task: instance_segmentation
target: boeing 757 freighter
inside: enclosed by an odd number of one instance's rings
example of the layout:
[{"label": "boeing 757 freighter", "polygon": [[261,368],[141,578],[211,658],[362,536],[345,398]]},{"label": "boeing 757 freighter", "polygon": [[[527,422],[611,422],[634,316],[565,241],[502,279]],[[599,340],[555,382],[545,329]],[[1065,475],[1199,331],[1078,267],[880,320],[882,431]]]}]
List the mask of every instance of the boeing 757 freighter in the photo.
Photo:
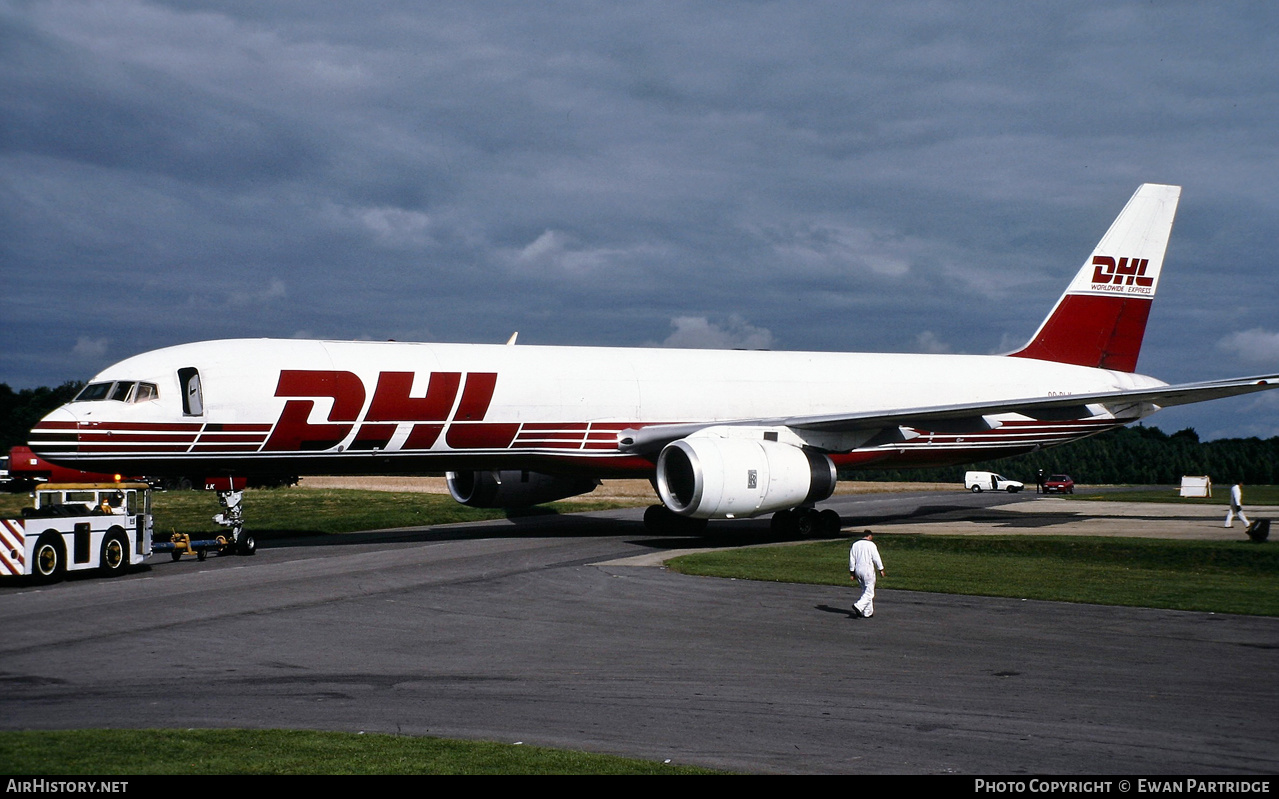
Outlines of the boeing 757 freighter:
[{"label": "boeing 757 freighter", "polygon": [[1138,189],[1027,344],[1009,355],[877,354],[497,345],[258,339],[208,341],[170,347],[131,357],[100,372],[73,401],[46,416],[31,432],[30,448],[51,461],[88,470],[151,475],[217,476],[446,473],[454,499],[474,506],[505,507],[534,504],[588,492],[603,478],[640,477],[651,479],[661,500],[645,517],[651,527],[694,527],[702,520],[774,515],[781,525],[807,529],[830,521],[813,507],[832,495],[838,468],[948,465],[1007,456],[1064,443],[1132,422],[1165,407],[1275,388],[1279,374],[1171,386],[1135,372],[1148,315],[1159,281],[1181,187],[1147,183]]}]

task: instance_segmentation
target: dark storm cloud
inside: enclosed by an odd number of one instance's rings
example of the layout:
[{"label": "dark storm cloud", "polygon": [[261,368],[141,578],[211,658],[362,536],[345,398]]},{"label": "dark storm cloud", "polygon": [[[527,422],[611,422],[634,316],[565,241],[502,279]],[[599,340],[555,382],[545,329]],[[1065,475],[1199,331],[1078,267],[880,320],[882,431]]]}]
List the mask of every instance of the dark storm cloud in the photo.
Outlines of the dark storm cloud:
[{"label": "dark storm cloud", "polygon": [[[518,328],[525,343],[769,345],[778,348],[992,352],[1017,346],[1028,337],[1139,182],[1176,182],[1186,189],[1140,368],[1170,381],[1278,370],[1274,253],[1279,13],[1262,4],[1136,3],[898,3],[855,8],[843,3],[316,3],[0,2],[0,335],[22,344],[0,352],[0,378],[20,387],[81,377],[134,352],[201,338],[248,335],[501,341]],[[1279,434],[1279,406],[1243,400],[1156,416],[1162,426],[1196,425],[1203,434]]]}]

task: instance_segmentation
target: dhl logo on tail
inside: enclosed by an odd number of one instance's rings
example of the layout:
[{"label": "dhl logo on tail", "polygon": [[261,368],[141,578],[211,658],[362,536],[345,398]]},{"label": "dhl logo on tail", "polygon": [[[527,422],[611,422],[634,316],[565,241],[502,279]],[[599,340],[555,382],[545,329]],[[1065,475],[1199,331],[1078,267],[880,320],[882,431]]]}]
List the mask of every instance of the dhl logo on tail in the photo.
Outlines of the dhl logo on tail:
[{"label": "dhl logo on tail", "polygon": [[1094,287],[1107,284],[1146,287],[1151,287],[1155,284],[1153,277],[1145,277],[1150,259],[1124,258],[1115,259],[1109,256],[1093,256],[1092,263],[1095,267],[1092,279]]}]

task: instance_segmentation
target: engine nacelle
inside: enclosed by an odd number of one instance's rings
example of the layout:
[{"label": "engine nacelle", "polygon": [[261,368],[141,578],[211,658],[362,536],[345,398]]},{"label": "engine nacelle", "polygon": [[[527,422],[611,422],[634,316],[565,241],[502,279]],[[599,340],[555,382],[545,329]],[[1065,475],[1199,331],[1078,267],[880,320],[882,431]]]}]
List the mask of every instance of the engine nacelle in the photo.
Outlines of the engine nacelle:
[{"label": "engine nacelle", "polygon": [[681,515],[701,519],[750,517],[823,500],[832,495],[836,482],[836,468],[829,457],[788,444],[766,439],[701,437],[694,436],[672,442],[662,450],[657,463],[657,488],[665,507]]},{"label": "engine nacelle", "polygon": [[450,493],[454,500],[467,506],[483,508],[513,508],[526,507],[591,492],[599,485],[599,481],[592,478],[554,476],[526,470],[447,472],[446,479]]}]

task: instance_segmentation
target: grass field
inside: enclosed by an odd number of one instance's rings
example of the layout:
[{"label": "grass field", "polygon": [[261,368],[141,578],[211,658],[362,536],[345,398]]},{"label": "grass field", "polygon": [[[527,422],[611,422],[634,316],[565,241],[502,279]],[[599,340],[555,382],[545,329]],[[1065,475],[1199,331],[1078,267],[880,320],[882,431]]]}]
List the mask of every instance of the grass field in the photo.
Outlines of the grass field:
[{"label": "grass field", "polygon": [[710,774],[715,772],[694,767],[522,745],[369,734],[272,730],[83,730],[69,731],[0,732],[0,774],[41,776],[186,774],[191,775],[255,774],[327,775],[590,774],[609,775]]},{"label": "grass field", "polygon": [[[932,536],[877,534],[875,539],[887,567],[887,578],[878,582],[878,588],[1259,615],[1279,616],[1279,546],[1249,542],[1188,541],[1136,538],[981,536]],[[667,562],[670,569],[690,574],[815,584],[848,585],[848,540],[728,550],[687,555]]]},{"label": "grass field", "polygon": [[[1181,504],[1228,506],[1230,497],[1230,485],[1214,485],[1213,496],[1206,498],[1183,498],[1178,495],[1179,487],[1171,486],[1163,488],[1142,490],[1097,492],[1091,491],[1086,488],[1080,488],[1074,498],[1092,500],[1136,502],[1171,502]],[[1279,506],[1279,486],[1267,485],[1250,486],[1244,485],[1243,492],[1245,511],[1249,505],[1263,506]]]}]

